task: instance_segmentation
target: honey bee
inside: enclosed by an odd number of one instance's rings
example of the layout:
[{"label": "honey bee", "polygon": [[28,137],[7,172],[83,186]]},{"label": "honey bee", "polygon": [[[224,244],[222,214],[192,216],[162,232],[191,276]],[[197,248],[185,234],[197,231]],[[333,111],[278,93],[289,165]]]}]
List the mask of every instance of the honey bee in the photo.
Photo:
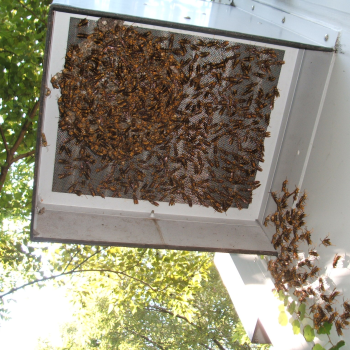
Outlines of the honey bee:
[{"label": "honey bee", "polygon": [[96,195],[96,193],[92,184],[90,183],[88,183],[88,187],[90,192],[93,197],[97,196]]},{"label": "honey bee", "polygon": [[[179,43],[181,46],[186,45],[191,43],[191,41],[189,39],[185,38],[182,39],[181,40],[180,38]],[[164,38],[163,42],[165,40]]]},{"label": "honey bee", "polygon": [[203,58],[208,56],[211,54],[208,52],[201,52],[200,51],[199,56]]},{"label": "honey bee", "polygon": [[338,312],[334,311],[336,312],[334,312],[330,315],[328,319],[328,323],[333,323],[336,317],[339,315]]},{"label": "honey bee", "polygon": [[177,56],[184,56],[186,53],[186,49],[173,49],[172,52]]},{"label": "honey bee", "polygon": [[58,83],[58,79],[57,75],[54,76],[50,79],[52,80],[50,80],[53,87],[53,88],[57,89],[61,88],[60,87]]},{"label": "honey bee", "polygon": [[191,43],[190,47],[192,51],[199,51],[200,49],[200,47],[198,45],[192,44]]},{"label": "honey bee", "polygon": [[276,86],[275,88],[274,86],[273,91],[274,98],[275,97],[279,97],[280,95],[279,91]]},{"label": "honey bee", "polygon": [[100,172],[106,169],[109,165],[108,163],[106,164],[104,164],[104,165],[100,167],[95,170],[96,172]]},{"label": "honey bee", "polygon": [[42,208],[38,210],[38,214],[41,215],[45,213],[45,207],[42,207]]},{"label": "honey bee", "polygon": [[204,47],[206,46],[206,44],[202,39],[198,39],[198,41],[196,43],[197,46]]},{"label": "honey bee", "polygon": [[85,39],[89,38],[89,34],[83,33],[78,33],[77,36],[77,38],[84,39]]},{"label": "honey bee", "polygon": [[71,185],[68,189],[68,193],[70,193],[74,192],[75,189],[78,183],[78,181],[77,181]]},{"label": "honey bee", "polygon": [[209,41],[204,45],[209,48],[210,48],[214,46],[216,46],[219,44],[215,41]]},{"label": "honey bee", "polygon": [[268,221],[269,223],[270,219],[268,215],[265,219],[264,224],[265,227],[269,226],[268,225]]},{"label": "honey bee", "polygon": [[247,56],[242,59],[242,60],[246,62],[250,62],[254,60],[255,58],[251,56]]},{"label": "honey bee", "polygon": [[310,251],[308,252],[310,256],[318,257],[319,255],[315,249],[310,249],[312,250],[308,250]]},{"label": "honey bee", "polygon": [[272,49],[263,49],[262,52],[262,54],[268,55],[274,58],[277,58],[276,52]]},{"label": "honey bee", "polygon": [[251,64],[247,64],[247,65],[242,62],[241,63],[241,70],[242,70],[244,74],[249,75],[251,68]]},{"label": "honey bee", "polygon": [[173,48],[174,38],[174,34],[172,34],[169,36],[168,43],[168,48],[171,49]]},{"label": "honey bee", "polygon": [[85,17],[85,19],[81,19],[78,24],[77,27],[83,27],[88,25],[88,21]]},{"label": "honey bee", "polygon": [[285,64],[285,61],[281,60],[283,61],[275,61],[274,64],[277,65],[281,65]]},{"label": "honey bee", "polygon": [[58,178],[61,179],[65,178],[72,175],[74,173],[70,172],[66,172],[68,173],[63,173],[58,175]]},{"label": "honey bee", "polygon": [[233,45],[235,46],[230,46],[225,48],[225,50],[226,52],[238,50],[240,49],[240,45]]},{"label": "honey bee", "polygon": [[334,310],[331,305],[332,304],[327,304],[326,303],[325,308],[328,313],[332,313]]},{"label": "honey bee", "polygon": [[349,303],[346,301],[344,301],[343,304],[343,306],[346,311],[346,312],[350,313],[350,303]]},{"label": "honey bee", "polygon": [[82,194],[82,191],[80,190],[74,190],[74,192],[73,193],[79,196],[83,195]]},{"label": "honey bee", "polygon": [[105,199],[105,196],[103,192],[102,193],[103,188],[101,186],[97,186],[96,191],[96,193],[100,196]]},{"label": "honey bee", "polygon": [[337,265],[339,260],[340,260],[341,256],[337,254],[334,256],[333,262],[332,264],[333,268],[336,268]]},{"label": "honey bee", "polygon": [[64,145],[63,144],[60,148],[58,153],[61,154],[64,152],[69,156],[67,157],[71,157],[72,156],[72,152],[70,148]]},{"label": "honey bee", "polygon": [[343,325],[340,320],[336,320],[335,323],[336,330],[338,335],[339,336],[343,335],[342,329],[344,328]]},{"label": "honey bee", "polygon": [[322,278],[321,277],[318,279],[319,283],[319,287],[318,287],[320,291],[325,291],[324,283]]},{"label": "honey bee", "polygon": [[265,75],[264,73],[256,72],[252,74],[257,77],[262,79],[263,77],[264,79]]},{"label": "honey bee", "polygon": [[332,245],[330,239],[328,238],[329,236],[328,234],[325,239],[321,240],[321,244],[320,245],[322,244],[323,245],[326,247],[330,246]]},{"label": "honey bee", "polygon": [[307,230],[300,236],[301,239],[306,241],[308,245],[311,245],[312,244],[311,235],[311,231]]},{"label": "honey bee", "polygon": [[47,147],[48,145],[45,133],[42,132],[41,135],[41,143],[43,147]]},{"label": "honey bee", "polygon": [[341,321],[344,326],[344,328],[350,324],[349,321],[346,320],[350,318],[350,314],[347,312],[346,312],[344,313],[339,316]]}]

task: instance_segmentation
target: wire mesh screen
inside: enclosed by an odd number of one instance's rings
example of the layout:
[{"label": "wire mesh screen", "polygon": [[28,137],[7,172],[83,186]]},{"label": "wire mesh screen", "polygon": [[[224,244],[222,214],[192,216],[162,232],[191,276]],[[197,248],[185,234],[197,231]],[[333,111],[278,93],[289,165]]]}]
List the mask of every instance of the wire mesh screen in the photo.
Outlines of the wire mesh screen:
[{"label": "wire mesh screen", "polygon": [[264,139],[269,136],[268,127],[275,98],[279,95],[277,85],[285,51],[266,48],[261,48],[231,41],[209,39],[196,34],[192,35],[126,25],[121,21],[105,18],[95,21],[71,18],[64,70],[52,77],[51,82],[54,88],[60,88],[61,96],[58,101],[59,123],[52,190],[58,192],[97,196],[131,198],[136,205],[140,199],[156,205],[160,202],[177,203],[187,203],[190,207],[195,204],[213,208],[219,212],[226,212],[230,207],[247,208],[253,199],[253,190],[260,185],[256,178],[257,171],[262,171],[264,156]]}]

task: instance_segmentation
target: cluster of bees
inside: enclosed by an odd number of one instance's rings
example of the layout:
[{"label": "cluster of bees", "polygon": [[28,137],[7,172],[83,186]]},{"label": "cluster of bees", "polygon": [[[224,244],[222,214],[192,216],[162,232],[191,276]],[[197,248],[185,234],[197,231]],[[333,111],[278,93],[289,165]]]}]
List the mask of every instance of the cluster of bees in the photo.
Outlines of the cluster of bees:
[{"label": "cluster of bees", "polygon": [[[300,259],[299,246],[302,243],[308,246],[312,245],[311,231],[305,228],[305,215],[304,208],[307,195],[305,192],[300,196],[298,187],[292,193],[287,190],[287,179],[282,184],[282,192],[279,196],[275,191],[270,193],[277,206],[276,212],[266,217],[264,224],[266,227],[270,222],[275,225],[276,231],[273,236],[272,243],[278,252],[277,259],[269,261],[268,268],[274,280],[275,287],[277,291],[292,292],[298,299],[299,303],[303,303],[308,301],[312,302],[310,312],[313,316],[314,327],[318,329],[326,322],[335,324],[338,335],[342,335],[342,330],[349,325],[350,313],[350,303],[343,300],[343,312],[340,314],[334,306],[340,293],[335,287],[331,292],[326,291],[324,278],[319,275],[320,268],[316,264],[319,255],[315,248],[308,249],[308,257]],[[326,247],[332,245],[328,235],[320,244]],[[339,260],[342,257],[336,254],[333,260],[333,268],[336,268]],[[287,203],[292,196],[293,204],[291,207]]]},{"label": "cluster of bees", "polygon": [[247,208],[252,199],[252,191],[261,185],[255,180],[256,172],[263,171],[259,163],[264,161],[264,140],[271,135],[267,130],[275,100],[279,95],[277,87],[278,76],[282,65],[283,51],[236,44],[228,41],[207,39],[188,35],[127,26],[117,20],[100,18],[93,29],[93,22],[83,19],[76,25],[77,41],[69,46],[66,54],[64,69],[52,77],[51,82],[54,88],[61,88],[61,95],[58,100],[59,114],[59,135],[57,144],[55,173],[58,179],[65,179],[63,191],[79,195],[86,194],[113,197],[132,198],[136,205],[139,199],[145,200],[157,206],[159,201],[165,201],[172,205],[179,203],[196,204],[214,208],[217,212],[226,212],[230,207]]}]

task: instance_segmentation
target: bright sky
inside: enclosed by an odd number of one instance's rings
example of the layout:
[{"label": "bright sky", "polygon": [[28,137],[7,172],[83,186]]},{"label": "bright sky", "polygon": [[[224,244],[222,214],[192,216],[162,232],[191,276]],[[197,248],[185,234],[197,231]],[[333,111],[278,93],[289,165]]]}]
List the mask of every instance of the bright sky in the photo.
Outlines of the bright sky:
[{"label": "bright sky", "polygon": [[9,305],[11,313],[11,320],[1,322],[0,332],[1,348],[5,350],[34,350],[36,347],[38,337],[50,339],[52,345],[61,345],[59,335],[59,326],[70,320],[73,312],[73,308],[65,297],[65,290],[64,287],[56,289],[49,284],[41,289],[30,287],[16,293],[11,297],[18,302],[11,302]]}]

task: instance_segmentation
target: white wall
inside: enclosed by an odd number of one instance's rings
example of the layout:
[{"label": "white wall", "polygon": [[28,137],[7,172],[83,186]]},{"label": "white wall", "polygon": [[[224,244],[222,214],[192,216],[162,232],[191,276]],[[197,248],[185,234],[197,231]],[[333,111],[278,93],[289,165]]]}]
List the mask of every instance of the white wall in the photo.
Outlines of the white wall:
[{"label": "white wall", "polygon": [[[324,269],[320,272],[326,273],[342,293],[345,300],[350,298],[350,185],[349,180],[350,176],[350,1],[344,0],[315,0],[303,1],[291,0],[287,1],[265,0],[263,2],[299,15],[314,19],[319,22],[327,23],[341,30],[339,47],[320,119],[302,186],[308,193],[306,212],[309,215],[306,220],[309,228],[314,228],[313,241],[321,256],[320,265]],[[328,234],[334,246],[326,248],[319,247],[320,238],[324,238]],[[332,259],[336,253],[344,256],[336,269],[332,269]],[[346,345],[343,349],[350,349],[350,330],[344,330],[344,338]],[[338,339],[335,332],[331,339]],[[340,309],[340,302],[336,306]]]}]

